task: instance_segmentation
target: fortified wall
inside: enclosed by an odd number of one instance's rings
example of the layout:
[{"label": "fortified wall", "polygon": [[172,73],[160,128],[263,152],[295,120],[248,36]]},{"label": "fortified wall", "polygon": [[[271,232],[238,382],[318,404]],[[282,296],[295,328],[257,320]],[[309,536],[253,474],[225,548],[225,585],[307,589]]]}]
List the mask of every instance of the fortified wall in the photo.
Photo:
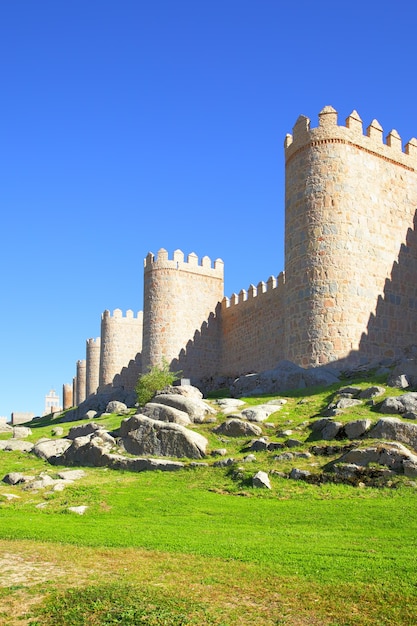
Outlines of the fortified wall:
[{"label": "fortified wall", "polygon": [[365,130],[356,110],[339,126],[336,110],[328,106],[319,113],[318,127],[312,127],[309,118],[300,116],[284,143],[286,167],[285,216],[285,271],[228,297],[224,296],[224,262],[190,254],[185,261],[183,252],[176,250],[171,260],[165,248],[146,257],[144,271],[144,311],[135,318],[130,310],[124,318],[120,310],[102,314],[101,339],[87,341],[86,380],[82,380],[82,368],[74,383],[74,397],[79,398],[112,385],[133,389],[138,375],[166,359],[194,383],[273,368],[280,359],[288,359],[307,368],[327,364],[343,367],[363,362],[376,363],[382,359],[396,359],[417,346],[417,236],[415,228],[417,201],[417,139],[411,139],[402,151],[402,141],[395,129],[388,133],[384,143],[383,130],[375,119]]}]

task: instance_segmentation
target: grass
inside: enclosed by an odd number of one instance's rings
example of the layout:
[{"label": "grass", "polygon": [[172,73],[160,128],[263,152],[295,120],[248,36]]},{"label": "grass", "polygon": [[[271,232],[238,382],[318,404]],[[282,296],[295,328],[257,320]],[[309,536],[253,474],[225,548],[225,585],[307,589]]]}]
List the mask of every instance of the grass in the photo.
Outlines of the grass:
[{"label": "grass", "polygon": [[[417,597],[415,552],[417,535],[416,490],[401,479],[390,488],[357,488],[340,484],[314,485],[286,479],[270,471],[287,467],[273,458],[275,454],[257,451],[255,463],[243,463],[249,439],[223,439],[211,432],[213,425],[205,424],[195,427],[209,438],[211,448],[225,447],[237,463],[227,468],[213,468],[213,458],[208,458],[209,467],[188,468],[174,473],[154,472],[144,473],[118,472],[102,468],[85,468],[86,476],[61,492],[27,492],[19,486],[0,485],[0,624],[73,625],[84,624],[256,624],[263,625],[386,626],[415,624]],[[264,430],[273,439],[284,440],[275,433],[290,427],[304,450],[310,446],[308,425],[332,399],[336,388],[286,393],[287,404],[267,420],[276,427]],[[52,467],[29,454],[0,452],[0,476],[13,470],[36,475],[45,470],[52,476],[62,468]],[[23,581],[9,574],[1,576],[2,555],[19,559],[17,570],[30,572]],[[273,490],[254,490],[250,478],[257,469],[269,470]],[[376,421],[380,415],[366,404],[348,410],[339,421],[347,421],[365,415]],[[68,507],[85,504],[89,507],[83,517],[68,513]],[[35,441],[55,425],[46,421],[37,426]],[[319,459],[296,460],[314,471]],[[103,417],[115,429],[122,416]],[[19,499],[6,501],[1,496],[6,493],[18,494]],[[263,403],[265,398],[247,399],[247,405]],[[376,383],[359,380],[361,387]]]}]

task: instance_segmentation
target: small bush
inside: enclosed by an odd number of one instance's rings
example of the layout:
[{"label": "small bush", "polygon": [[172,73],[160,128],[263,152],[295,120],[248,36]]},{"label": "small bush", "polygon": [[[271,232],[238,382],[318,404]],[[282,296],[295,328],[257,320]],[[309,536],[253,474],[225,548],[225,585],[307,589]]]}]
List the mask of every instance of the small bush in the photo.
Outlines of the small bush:
[{"label": "small bush", "polygon": [[150,368],[149,372],[140,376],[135,389],[137,396],[138,405],[143,406],[152,399],[157,391],[161,390],[165,387],[171,385],[182,376],[182,371],[171,372],[169,368],[169,364],[167,360],[163,359],[161,366],[154,366]]}]

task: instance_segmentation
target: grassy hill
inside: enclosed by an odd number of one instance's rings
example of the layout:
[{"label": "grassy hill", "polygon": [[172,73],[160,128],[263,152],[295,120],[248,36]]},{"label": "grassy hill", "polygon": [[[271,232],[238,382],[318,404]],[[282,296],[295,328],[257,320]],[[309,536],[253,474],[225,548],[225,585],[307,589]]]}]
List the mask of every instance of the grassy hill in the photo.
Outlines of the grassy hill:
[{"label": "grassy hill", "polygon": [[[334,626],[415,625],[417,610],[416,563],[416,484],[402,475],[380,489],[328,483],[316,485],[284,477],[293,466],[319,474],[324,464],[336,457],[298,457],[282,461],[276,459],[277,452],[255,452],[256,461],[246,462],[250,439],[215,436],[212,424],[192,425],[209,439],[210,449],[224,448],[235,463],[226,467],[214,467],[218,457],[207,456],[205,464],[191,465],[177,472],[123,472],[102,468],[84,468],[85,476],[61,492],[43,490],[35,491],[0,483],[0,624],[72,625],[119,624],[181,625],[189,624],[330,625]],[[333,398],[338,387],[306,390],[284,394],[287,403],[261,426],[264,434],[274,441],[286,441],[288,429],[301,444],[290,451],[303,452],[326,442],[314,441],[309,426]],[[0,451],[0,478],[12,470],[35,476],[45,471],[53,478],[59,470],[30,454]],[[377,406],[365,402],[336,417],[341,422],[363,417],[378,420]],[[31,425],[33,441],[50,434],[57,421],[47,417]],[[260,469],[269,472],[272,490],[253,489],[250,477]],[[95,419],[113,431],[123,417],[113,415]],[[383,382],[372,377],[348,382],[363,387]],[[82,517],[68,511],[68,506],[89,506]],[[271,398],[245,398],[246,404],[260,404]],[[388,389],[385,395],[394,395],[400,391]],[[66,432],[75,424],[63,423]],[[226,418],[219,413],[218,423]]]}]

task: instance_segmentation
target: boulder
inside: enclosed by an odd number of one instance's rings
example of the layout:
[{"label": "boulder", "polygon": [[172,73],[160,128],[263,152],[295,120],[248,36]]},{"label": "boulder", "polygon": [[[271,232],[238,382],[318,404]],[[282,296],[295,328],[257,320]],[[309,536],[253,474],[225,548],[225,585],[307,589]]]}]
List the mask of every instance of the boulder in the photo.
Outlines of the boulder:
[{"label": "boulder", "polygon": [[85,424],[77,427],[77,426],[72,427],[69,431],[67,438],[73,440],[79,437],[83,437],[84,436],[89,435],[97,431],[102,429],[102,426],[94,422],[92,422]]},{"label": "boulder", "polygon": [[337,437],[343,426],[343,424],[339,422],[331,421],[330,420],[326,426],[325,426],[321,432],[321,439],[326,440],[331,440]]},{"label": "boulder", "polygon": [[259,471],[253,476],[252,481],[252,483],[253,487],[271,489],[271,486],[269,478],[267,473],[263,471]]},{"label": "boulder", "polygon": [[403,422],[400,418],[381,418],[372,429],[367,432],[367,437],[372,438],[400,442],[411,447],[413,450],[417,450],[417,424]]},{"label": "boulder", "polygon": [[121,402],[117,400],[113,400],[108,403],[106,407],[105,412],[111,414],[111,413],[115,413],[121,415],[122,415],[126,414],[129,410],[125,403]]},{"label": "boulder", "polygon": [[237,409],[245,404],[245,402],[239,399],[235,398],[224,398],[216,400],[216,404],[219,406],[221,411],[226,415],[235,412]]},{"label": "boulder", "polygon": [[268,405],[264,404],[247,408],[241,411],[241,416],[249,421],[254,422],[262,422],[266,420],[270,415],[281,408],[281,405],[277,406]]},{"label": "boulder", "polygon": [[413,387],[417,387],[417,361],[412,358],[408,359],[405,359],[394,368],[390,377],[388,381],[388,386],[394,387],[405,388],[409,386]]},{"label": "boulder", "polygon": [[32,452],[38,457],[43,459],[48,460],[52,457],[56,457],[62,455],[68,448],[71,444],[71,440],[63,438],[65,439],[57,439],[38,442],[33,446]]},{"label": "boulder", "polygon": [[197,398],[191,398],[183,396],[179,394],[169,393],[171,394],[159,394],[153,399],[159,404],[163,404],[177,409],[186,413],[192,422],[198,423],[202,423],[206,416],[215,414],[216,412],[206,403],[202,400]]},{"label": "boulder", "polygon": [[[191,420],[186,412],[164,404],[160,404],[156,402],[152,402],[146,404],[141,411],[142,414],[152,419],[179,424],[185,426],[191,424]],[[154,398],[157,400],[158,397]]]},{"label": "boulder", "polygon": [[82,415],[81,419],[86,419],[90,420],[95,418],[99,415],[97,411],[93,410],[87,410],[84,415]]},{"label": "boulder", "polygon": [[252,423],[247,422],[237,418],[230,418],[212,430],[214,433],[219,434],[226,435],[230,437],[235,437],[260,436],[262,433],[262,429],[258,426]]},{"label": "boulder", "polygon": [[380,386],[372,386],[365,389],[360,392],[358,397],[361,399],[370,399],[384,394],[385,392],[385,388]]},{"label": "boulder", "polygon": [[394,442],[385,442],[381,444],[362,449],[356,449],[349,451],[330,465],[332,466],[340,464],[353,464],[357,466],[365,467],[372,463],[383,465],[396,472],[404,473],[404,460],[412,464],[417,464],[417,455],[412,453],[404,445]]},{"label": "boulder", "polygon": [[383,401],[379,407],[379,411],[382,413],[395,414],[395,413],[400,414],[411,412],[417,412],[417,392],[411,392],[401,395],[387,398]]},{"label": "boulder", "polygon": [[2,449],[6,451],[13,451],[30,452],[34,446],[33,443],[18,439],[11,439],[7,440],[0,440],[0,450]]},{"label": "boulder", "polygon": [[304,480],[308,478],[311,474],[312,473],[307,470],[302,470],[297,468],[293,468],[288,476],[292,479],[297,480]]},{"label": "boulder", "polygon": [[370,428],[372,423],[370,419],[359,419],[346,423],[344,426],[344,431],[348,439],[355,439],[364,435],[366,431]]},{"label": "boulder", "polygon": [[13,428],[13,433],[12,437],[16,439],[24,439],[31,435],[32,435],[32,431],[29,427],[21,426],[16,426],[14,427]]},{"label": "boulder", "polygon": [[327,367],[321,367],[305,369],[289,361],[284,360],[279,362],[274,369],[265,371],[260,373],[249,374],[236,379],[231,386],[231,394],[238,397],[265,394],[281,393],[287,390],[303,388],[321,385],[329,385],[339,381],[338,377],[334,370]]},{"label": "boulder", "polygon": [[14,485],[25,482],[25,479],[23,474],[16,472],[12,472],[7,474],[3,477],[2,482],[3,482],[10,485]]},{"label": "boulder", "polygon": [[94,467],[101,467],[109,465],[109,459],[111,444],[104,442],[99,436],[95,437],[91,434],[74,438],[70,445],[61,456],[55,458],[51,457],[50,461],[62,465],[67,465],[71,466],[76,465]]},{"label": "boulder", "polygon": [[159,391],[155,394],[155,398],[159,395],[172,394],[181,395],[185,397],[197,399],[202,399],[203,395],[201,391],[196,387],[188,384],[183,384],[181,385],[174,385],[166,386],[163,390]]},{"label": "boulder", "polygon": [[178,424],[171,423],[154,420],[142,415],[136,415],[123,421],[120,428],[120,434],[125,450],[131,454],[158,456],[183,457],[199,459],[205,456],[208,442],[205,437]]},{"label": "boulder", "polygon": [[64,431],[64,429],[60,426],[56,426],[51,430],[51,434],[54,436],[60,437],[63,435]]}]

